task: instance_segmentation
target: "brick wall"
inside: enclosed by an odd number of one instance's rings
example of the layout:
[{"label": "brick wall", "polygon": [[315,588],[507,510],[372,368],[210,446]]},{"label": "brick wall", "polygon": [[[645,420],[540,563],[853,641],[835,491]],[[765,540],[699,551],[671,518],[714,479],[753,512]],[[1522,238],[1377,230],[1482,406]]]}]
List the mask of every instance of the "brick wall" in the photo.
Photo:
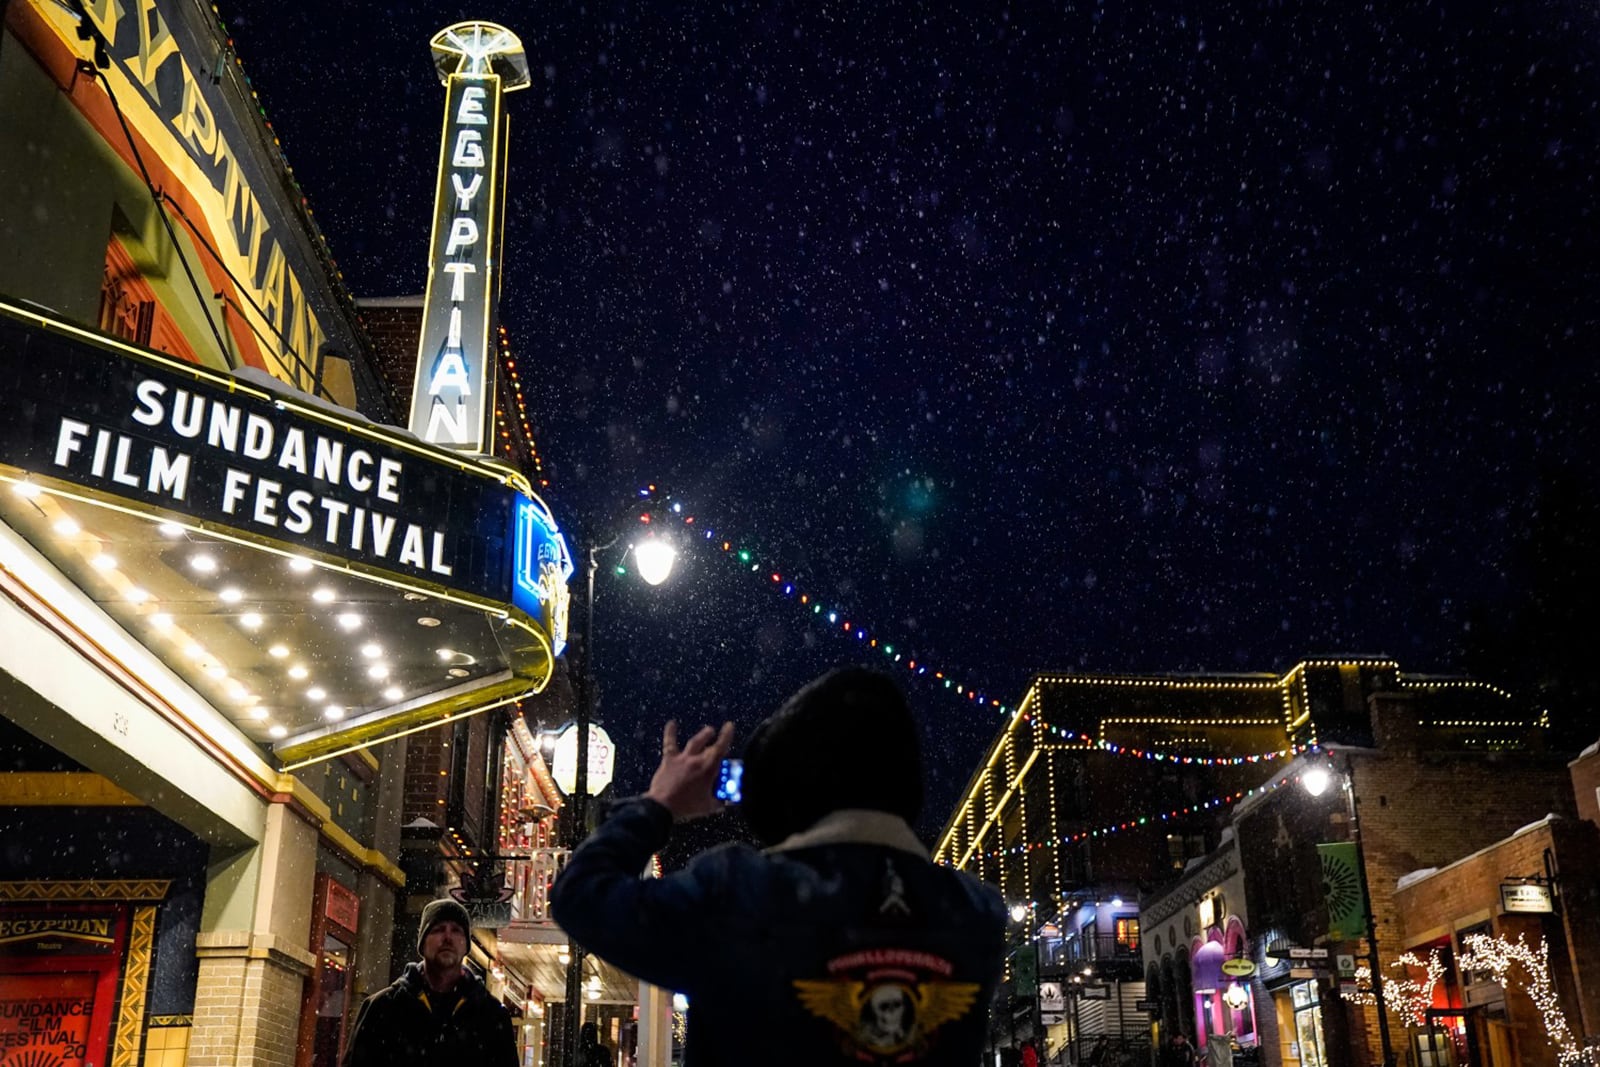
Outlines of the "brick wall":
[{"label": "brick wall", "polygon": [[449,770],[449,742],[451,731],[445,727],[417,732],[405,739],[406,750],[404,800],[402,824],[409,823],[419,817],[426,818],[442,827],[446,824],[446,804],[448,793],[448,775],[440,772]]},{"label": "brick wall", "polygon": [[1600,825],[1600,743],[1597,743],[1571,764],[1570,771],[1579,817]]},{"label": "brick wall", "polygon": [[[1409,945],[1450,935],[1453,947],[1460,949],[1456,931],[1488,917],[1495,935],[1514,941],[1520,936],[1536,946],[1543,939],[1549,946],[1551,971],[1573,1034],[1594,1033],[1600,1024],[1600,884],[1600,828],[1583,820],[1555,819],[1527,830],[1446,868],[1395,893],[1395,903]],[[1544,873],[1547,853],[1553,860],[1557,875],[1555,916],[1500,914],[1500,884],[1510,879]],[[1513,1029],[1527,1034],[1518,1047],[1528,1067],[1552,1067],[1557,1062],[1554,1050],[1545,1042],[1542,1018],[1526,995],[1516,988],[1508,990],[1507,1007]]]},{"label": "brick wall", "polygon": [[302,995],[305,978],[300,969],[272,958],[249,958],[239,955],[201,957],[187,1063],[189,1067],[293,1067]]}]

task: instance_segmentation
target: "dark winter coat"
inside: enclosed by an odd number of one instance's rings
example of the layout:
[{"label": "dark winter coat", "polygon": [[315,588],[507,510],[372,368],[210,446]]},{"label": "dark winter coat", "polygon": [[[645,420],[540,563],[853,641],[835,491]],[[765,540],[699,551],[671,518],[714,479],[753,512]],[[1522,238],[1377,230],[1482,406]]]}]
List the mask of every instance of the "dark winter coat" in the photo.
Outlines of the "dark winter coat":
[{"label": "dark winter coat", "polygon": [[464,973],[456,988],[462,996],[447,1019],[436,1016],[420,963],[410,963],[395,983],[366,999],[360,1008],[348,1040],[342,1067],[518,1067],[514,1028],[509,1013],[470,972]]},{"label": "dark winter coat", "polygon": [[641,979],[688,996],[687,1066],[762,1064],[766,1067],[901,1064],[972,1067],[984,1046],[988,1009],[1001,973],[1006,913],[998,892],[976,879],[931,861],[902,818],[875,811],[837,812],[766,853],[738,844],[700,854],[686,869],[660,879],[640,880],[638,873],[667,840],[672,818],[664,806],[639,797],[616,805],[611,817],[576,851],[551,890],[554,919],[585,948]]}]

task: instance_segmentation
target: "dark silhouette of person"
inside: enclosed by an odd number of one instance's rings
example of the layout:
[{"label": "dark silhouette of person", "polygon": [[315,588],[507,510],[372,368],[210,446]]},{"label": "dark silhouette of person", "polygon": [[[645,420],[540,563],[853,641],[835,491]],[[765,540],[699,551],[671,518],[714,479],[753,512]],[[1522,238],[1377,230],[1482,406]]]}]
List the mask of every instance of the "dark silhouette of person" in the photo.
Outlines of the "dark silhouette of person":
[{"label": "dark silhouette of person", "polygon": [[800,689],[754,731],[745,747],[742,812],[763,849],[733,843],[700,854],[684,869],[656,880],[638,877],[650,857],[665,844],[674,823],[721,810],[714,793],[722,760],[733,746],[733,724],[703,728],[680,747],[675,722],[665,727],[661,762],[645,795],[616,804],[609,817],[574,854],[552,889],[552,913],[558,924],[590,951],[645,981],[688,995],[687,1067],[760,1062],[769,1067],[828,1067],[885,1061],[941,1067],[977,1063],[986,1042],[986,1015],[1002,969],[1006,910],[995,888],[933,861],[911,827],[922,805],[922,758],[916,721],[901,691],[886,675],[860,667],[829,672]]}]

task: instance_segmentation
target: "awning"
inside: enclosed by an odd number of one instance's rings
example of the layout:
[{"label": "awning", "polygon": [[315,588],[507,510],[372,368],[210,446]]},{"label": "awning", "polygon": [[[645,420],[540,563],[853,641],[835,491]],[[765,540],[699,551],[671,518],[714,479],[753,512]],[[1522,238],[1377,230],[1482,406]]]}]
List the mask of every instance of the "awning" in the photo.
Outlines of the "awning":
[{"label": "awning", "polygon": [[438,449],[257,376],[233,377],[129,346],[27,310],[0,303],[0,373],[9,386],[0,417],[0,520],[15,530],[118,623],[287,766],[375,742],[544,689],[564,639],[570,557],[552,516],[519,473],[495,463]]}]

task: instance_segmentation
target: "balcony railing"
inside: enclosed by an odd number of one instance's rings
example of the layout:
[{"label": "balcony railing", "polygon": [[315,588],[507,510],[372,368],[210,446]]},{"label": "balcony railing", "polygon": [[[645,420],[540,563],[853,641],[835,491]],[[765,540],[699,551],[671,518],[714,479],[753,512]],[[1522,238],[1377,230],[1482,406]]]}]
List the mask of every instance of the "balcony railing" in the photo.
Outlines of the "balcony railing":
[{"label": "balcony railing", "polygon": [[532,849],[524,856],[504,860],[509,885],[513,888],[512,909],[512,922],[550,923],[549,890],[556,877],[565,866],[571,850],[563,848]]},{"label": "balcony railing", "polygon": [[1103,961],[1129,962],[1138,963],[1142,957],[1137,943],[1118,940],[1114,934],[1099,934],[1091,935],[1079,934],[1070,938],[1058,941],[1042,942],[1045,949],[1041,963],[1050,966],[1066,966]]}]

